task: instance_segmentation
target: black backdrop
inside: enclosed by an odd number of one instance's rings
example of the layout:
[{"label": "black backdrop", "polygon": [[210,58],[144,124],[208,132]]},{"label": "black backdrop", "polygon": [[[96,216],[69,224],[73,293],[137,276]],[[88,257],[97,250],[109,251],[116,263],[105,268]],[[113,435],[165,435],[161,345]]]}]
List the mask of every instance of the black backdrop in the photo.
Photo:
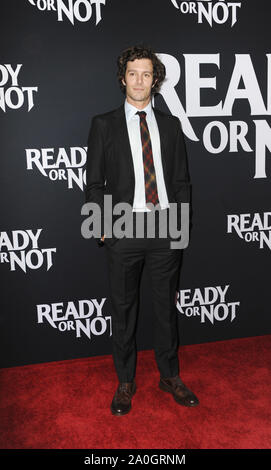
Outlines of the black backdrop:
[{"label": "black backdrop", "polygon": [[[231,2],[183,2],[171,0],[105,0],[101,3],[93,0],[9,0],[1,4],[0,118],[1,122],[1,232],[0,247],[1,297],[1,367],[100,355],[111,353],[111,310],[105,253],[93,240],[85,240],[81,234],[84,176],[87,139],[92,116],[114,109],[124,101],[116,76],[116,58],[125,47],[142,42],[151,45],[166,64],[168,84],[173,80],[175,87],[166,86],[154,100],[154,106],[180,117],[184,129],[193,189],[193,228],[189,247],[184,252],[181,275],[182,285],[176,309],[181,345],[266,334],[270,333],[270,282],[271,216],[270,212],[271,142],[270,118],[271,106],[271,54],[269,25],[271,8],[267,0],[256,3],[251,1]],[[147,291],[148,277],[143,271],[137,338],[138,350],[151,349],[153,313],[151,299]],[[204,9],[213,12],[212,21],[199,12]]]}]

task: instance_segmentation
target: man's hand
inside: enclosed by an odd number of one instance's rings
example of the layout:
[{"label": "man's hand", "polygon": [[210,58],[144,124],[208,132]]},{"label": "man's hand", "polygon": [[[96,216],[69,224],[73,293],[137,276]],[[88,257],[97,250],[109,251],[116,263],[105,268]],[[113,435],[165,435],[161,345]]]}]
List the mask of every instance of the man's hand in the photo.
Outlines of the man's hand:
[{"label": "man's hand", "polygon": [[104,241],[105,235],[103,235],[101,239],[103,241]]}]

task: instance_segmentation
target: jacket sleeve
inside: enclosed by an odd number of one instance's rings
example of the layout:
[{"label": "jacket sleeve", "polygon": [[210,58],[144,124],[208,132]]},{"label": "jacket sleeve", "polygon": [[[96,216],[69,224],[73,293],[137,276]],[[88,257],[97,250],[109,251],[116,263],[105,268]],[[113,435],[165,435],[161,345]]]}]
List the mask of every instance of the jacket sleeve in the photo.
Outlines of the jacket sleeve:
[{"label": "jacket sleeve", "polygon": [[[178,204],[185,203],[189,203],[189,239],[190,235],[192,226],[191,190],[191,185],[188,166],[188,160],[186,147],[183,133],[179,119],[177,118],[178,122],[177,125],[177,129],[175,164],[174,188],[176,200],[177,200]],[[179,276],[177,286],[180,291],[182,287],[182,279],[179,271]],[[183,257],[183,251],[182,254]]]},{"label": "jacket sleeve", "polygon": [[[85,202],[93,202],[99,205],[101,212],[101,237],[104,233],[104,196],[106,180],[105,179],[105,161],[103,137],[102,127],[102,123],[98,116],[93,116],[88,138],[86,171]],[[99,246],[104,245],[100,238],[97,241]]]}]

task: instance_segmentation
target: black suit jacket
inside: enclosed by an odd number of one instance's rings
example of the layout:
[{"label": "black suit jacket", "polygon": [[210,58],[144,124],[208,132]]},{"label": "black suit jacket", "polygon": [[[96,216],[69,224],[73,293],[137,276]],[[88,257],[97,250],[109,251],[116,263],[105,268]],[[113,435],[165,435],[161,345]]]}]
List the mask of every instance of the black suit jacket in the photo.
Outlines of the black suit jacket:
[{"label": "black suit jacket", "polygon": [[[133,206],[135,183],[134,168],[124,108],[124,104],[115,110],[102,114],[93,117],[88,139],[85,197],[86,202],[94,202],[100,205],[102,216],[102,236],[104,232],[103,215],[104,205],[104,194],[112,195],[112,207],[119,202],[126,202]],[[153,108],[159,131],[160,136],[162,165],[167,193],[169,202],[177,202],[179,206],[183,202],[190,202],[190,186],[185,143],[179,119],[173,115],[169,115],[157,109]],[[117,240],[112,234],[112,239],[105,238],[105,243],[114,244]],[[97,241],[99,245],[103,245],[99,237]]]}]

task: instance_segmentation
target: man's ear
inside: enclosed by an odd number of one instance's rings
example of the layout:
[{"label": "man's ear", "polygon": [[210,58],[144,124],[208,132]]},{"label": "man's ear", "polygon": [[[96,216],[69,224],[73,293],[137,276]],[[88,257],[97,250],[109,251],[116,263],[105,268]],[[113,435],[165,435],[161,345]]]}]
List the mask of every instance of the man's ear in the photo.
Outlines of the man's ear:
[{"label": "man's ear", "polygon": [[159,79],[156,79],[153,84],[152,87],[154,87],[158,80]]},{"label": "man's ear", "polygon": [[126,83],[124,79],[122,77],[122,81],[121,79],[123,85],[126,86]]}]

